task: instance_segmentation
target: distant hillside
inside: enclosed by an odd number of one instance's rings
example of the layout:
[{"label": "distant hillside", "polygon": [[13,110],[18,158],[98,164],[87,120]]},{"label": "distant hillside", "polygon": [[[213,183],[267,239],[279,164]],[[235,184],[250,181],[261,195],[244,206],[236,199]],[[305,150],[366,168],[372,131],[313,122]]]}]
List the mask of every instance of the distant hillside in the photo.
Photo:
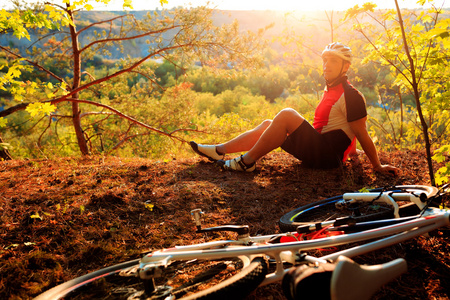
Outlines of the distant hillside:
[{"label": "distant hillside", "polygon": [[[266,36],[271,42],[273,37],[279,37],[287,29],[296,35],[304,38],[304,44],[311,49],[320,49],[331,41],[331,37],[330,22],[327,20],[332,18],[334,27],[333,40],[340,39],[346,42],[353,39],[361,38],[351,29],[352,25],[349,21],[342,23],[343,12],[330,12],[318,11],[298,12],[266,11],[218,11],[213,14],[213,21],[216,26],[227,24],[237,20],[242,31],[256,31],[271,25],[273,26],[267,31]],[[150,9],[149,11],[135,11],[131,12],[121,11],[84,11],[78,12],[77,21],[78,30],[93,23],[129,13],[133,14],[136,19],[141,19],[148,13],[155,13]],[[148,49],[147,37],[141,39],[123,43],[127,53],[123,54],[114,47],[108,49],[111,53],[111,57],[107,58],[117,59],[122,58],[126,55],[133,57],[139,57],[146,54]],[[39,41],[38,36],[32,32],[30,41],[26,39],[17,40],[10,35],[0,35],[0,44],[18,48],[23,52],[32,47],[42,47],[45,40]],[[82,45],[89,42],[88,38],[92,36],[94,31],[99,32],[105,30],[109,30],[109,23],[105,23],[98,26],[94,26],[80,35],[80,42]],[[56,37],[60,39],[64,38],[68,31],[61,32],[56,32]],[[272,43],[275,50],[282,51],[280,43]],[[445,13],[440,16],[442,20],[450,17],[450,13]],[[368,17],[366,21],[374,21]],[[170,38],[169,35],[164,38]],[[114,29],[118,30],[118,26]]]},{"label": "distant hillside", "polygon": [[[311,41],[321,45],[326,44],[329,40],[329,27],[326,16],[324,12],[312,12],[291,14],[287,17],[286,12],[274,11],[216,11],[213,18],[214,24],[218,26],[232,22],[236,19],[239,23],[242,31],[257,31],[258,29],[273,25],[267,32],[267,38],[271,38],[280,35],[287,26],[292,27],[298,33],[311,37]],[[123,11],[83,11],[78,13],[78,18],[77,25],[79,30],[86,26],[99,21],[110,19],[116,16],[128,13]],[[10,35],[0,35],[0,44],[18,48],[24,53],[24,51],[33,47],[42,47],[46,40],[39,41],[37,32],[30,32],[31,35],[30,40],[24,39],[18,40]],[[134,57],[138,57],[146,54],[148,49],[147,38],[125,43],[126,54]],[[109,30],[109,24],[101,24],[103,25],[95,26],[80,35],[80,42],[82,45],[88,43],[88,38],[93,35],[94,31],[99,32],[105,30]],[[114,48],[110,49],[112,54],[110,58],[116,59],[123,58],[125,55]],[[135,11],[131,13],[138,19],[142,19],[148,13],[153,13],[153,11]],[[66,36],[67,31],[55,32],[55,37],[60,40]]]}]

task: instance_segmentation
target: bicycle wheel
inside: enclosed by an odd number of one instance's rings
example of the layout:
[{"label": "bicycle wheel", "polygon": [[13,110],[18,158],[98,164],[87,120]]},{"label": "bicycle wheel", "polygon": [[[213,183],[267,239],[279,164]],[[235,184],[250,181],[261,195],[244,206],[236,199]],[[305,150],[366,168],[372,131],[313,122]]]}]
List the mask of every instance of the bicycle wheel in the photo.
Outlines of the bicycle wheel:
[{"label": "bicycle wheel", "polygon": [[[344,196],[340,195],[329,198],[300,207],[289,212],[282,216],[279,221],[279,227],[282,232],[296,231],[298,226],[319,223],[340,218],[350,217],[357,222],[361,222],[384,219],[394,218],[392,206],[383,203],[359,202],[355,203],[348,207],[337,207],[336,203],[342,200]],[[371,192],[394,192],[399,191],[414,193],[418,195],[424,194],[428,198],[436,195],[438,191],[437,187],[416,185],[407,185],[403,186],[398,186],[387,189],[380,188],[368,190]],[[416,214],[420,211],[413,203],[404,201],[398,202],[401,216],[407,216]]]},{"label": "bicycle wheel", "polygon": [[168,299],[181,299],[185,300],[198,299],[241,299],[256,289],[265,277],[268,268],[266,259],[258,256],[251,261],[246,257],[234,257],[221,260],[205,260],[175,261],[164,270],[164,275],[160,278],[155,278],[156,292],[149,296],[145,294],[145,284],[137,275],[139,264],[139,259],[112,266],[74,279],[53,288],[36,297],[35,300],[72,299]]}]

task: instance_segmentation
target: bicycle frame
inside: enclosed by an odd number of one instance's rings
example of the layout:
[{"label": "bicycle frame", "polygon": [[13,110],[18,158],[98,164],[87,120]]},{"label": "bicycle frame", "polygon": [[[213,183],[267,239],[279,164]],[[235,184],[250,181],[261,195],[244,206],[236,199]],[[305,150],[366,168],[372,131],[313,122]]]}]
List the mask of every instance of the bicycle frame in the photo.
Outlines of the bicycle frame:
[{"label": "bicycle frame", "polygon": [[[329,260],[335,260],[341,255],[352,257],[366,253],[411,239],[441,227],[450,225],[450,211],[434,208],[428,208],[423,214],[415,219],[401,223],[364,231],[311,240],[272,244],[268,243],[276,237],[293,235],[290,233],[276,234],[252,237],[248,236],[241,237],[236,240],[215,241],[194,245],[176,247],[162,250],[147,254],[140,260],[139,275],[144,281],[157,277],[161,269],[169,265],[170,261],[202,259],[216,259],[236,257],[246,257],[250,260],[256,256],[266,255],[276,261],[276,270],[272,273],[268,274],[261,285],[273,283],[281,280],[288,269],[284,269],[283,262],[294,263],[304,261],[325,263]],[[301,257],[303,251],[321,248],[326,248],[346,244],[366,241],[378,238],[378,240],[317,258],[306,254]],[[377,197],[380,193],[375,193]]]},{"label": "bicycle frame", "polygon": [[[409,201],[417,205],[421,211],[425,206],[425,204],[420,195],[409,193],[394,192],[390,193],[375,193],[346,193],[342,196],[344,200],[359,201],[365,201],[369,202],[375,200],[374,202],[384,202],[393,206],[394,208],[394,216],[399,219],[399,207],[396,201]],[[395,194],[395,200],[391,195]]]},{"label": "bicycle frame", "polygon": [[[421,210],[425,208],[426,194],[424,199],[421,194],[415,194],[408,192],[394,192],[392,191],[388,193],[371,192],[367,193],[346,193],[342,195],[342,200],[336,200],[335,207],[344,207],[350,205],[355,202],[383,202],[388,204],[392,206],[394,210],[393,214],[395,218],[400,218],[399,211],[399,207],[396,201],[408,201],[414,204]],[[316,223],[309,225],[304,225],[303,229],[307,231],[316,231],[317,229]],[[335,219],[330,221],[325,221],[319,224],[323,227],[327,226],[334,225]],[[313,207],[309,209],[313,209]]]},{"label": "bicycle frame", "polygon": [[[312,264],[321,268],[335,268],[331,280],[331,293],[347,296],[348,286],[359,282],[360,292],[368,297],[371,292],[367,287],[377,288],[406,270],[406,261],[399,259],[397,263],[389,262],[389,270],[386,265],[373,266],[372,270],[384,270],[366,273],[368,269],[351,262],[350,258],[399,243],[427,233],[433,230],[450,225],[450,211],[427,206],[434,201],[443,200],[442,195],[449,193],[447,185],[439,190],[433,187],[419,186],[399,186],[388,190],[374,189],[375,193],[353,193],[326,199],[317,204],[307,205],[294,210],[295,214],[312,209],[335,204],[339,201],[381,201],[390,203],[394,200],[408,200],[423,208],[418,215],[392,219],[379,218],[380,214],[375,215],[375,221],[365,221],[371,218],[346,217],[318,223],[310,226],[308,222],[300,223],[295,232],[257,236],[249,236],[249,226],[231,225],[205,228],[201,226],[201,210],[192,210],[198,233],[228,231],[237,233],[238,239],[206,242],[194,245],[180,246],[148,253],[138,259],[111,266],[73,279],[57,286],[40,295],[37,299],[59,299],[73,292],[87,295],[91,292],[98,292],[96,283],[106,284],[105,288],[124,287],[124,296],[128,295],[130,286],[133,294],[137,296],[145,294],[159,299],[174,298],[179,296],[184,297],[185,290],[198,285],[218,275],[206,290],[193,291],[193,295],[188,295],[189,299],[206,296],[216,297],[220,291],[222,296],[236,296],[243,292],[247,294],[259,286],[281,281],[291,268],[295,268],[300,264],[307,264],[306,269]],[[347,249],[324,255],[312,254],[313,250],[338,246],[348,244]],[[406,204],[402,214],[408,215],[413,211]],[[136,275],[143,281],[136,285]],[[318,238],[323,232],[327,232],[326,237]],[[267,259],[270,263],[274,268],[268,268]],[[213,260],[203,264],[201,260]],[[226,270],[225,274],[220,274],[221,270]],[[292,272],[302,271],[303,267]],[[231,260],[221,262],[215,260]],[[288,281],[294,278],[286,277]],[[344,281],[347,276],[350,281]],[[134,286],[140,286],[135,291]],[[292,214],[288,213],[290,219]],[[154,280],[160,278],[165,280]]]}]

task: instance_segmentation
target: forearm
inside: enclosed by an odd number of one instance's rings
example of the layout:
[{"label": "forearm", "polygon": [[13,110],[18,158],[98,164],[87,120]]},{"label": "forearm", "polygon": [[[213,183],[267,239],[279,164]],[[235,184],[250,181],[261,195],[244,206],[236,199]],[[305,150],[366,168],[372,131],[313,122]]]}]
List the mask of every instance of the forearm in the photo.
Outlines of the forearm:
[{"label": "forearm", "polygon": [[360,137],[359,141],[366,155],[370,161],[374,169],[375,170],[379,169],[381,166],[377,150],[370,136],[366,135],[365,137]]},{"label": "forearm", "polygon": [[355,135],[362,147],[365,153],[369,159],[373,167],[374,171],[386,172],[395,173],[397,172],[397,168],[389,165],[382,165],[379,159],[377,150],[372,140],[367,131],[366,126],[366,121],[367,117],[358,120],[350,123],[352,129]]}]

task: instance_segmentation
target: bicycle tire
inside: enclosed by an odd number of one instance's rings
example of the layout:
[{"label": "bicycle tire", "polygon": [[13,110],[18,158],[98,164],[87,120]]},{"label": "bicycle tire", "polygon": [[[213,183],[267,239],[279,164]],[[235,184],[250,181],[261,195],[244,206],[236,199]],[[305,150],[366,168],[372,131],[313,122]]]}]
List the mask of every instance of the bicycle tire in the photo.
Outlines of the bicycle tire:
[{"label": "bicycle tire", "polygon": [[[298,226],[320,223],[327,221],[345,217],[352,217],[355,222],[364,222],[392,218],[394,217],[392,207],[380,208],[379,206],[375,208],[365,207],[366,211],[361,212],[358,206],[351,211],[347,210],[342,211],[335,208],[335,203],[343,199],[343,195],[339,195],[302,206],[291,211],[282,216],[279,221],[279,227],[282,232],[287,232],[296,231]],[[420,194],[424,193],[429,198],[435,196],[438,192],[437,187],[418,185],[403,185],[390,188],[388,191],[400,190],[404,190]],[[416,205],[410,202],[399,206],[401,216],[416,215],[419,211]],[[369,192],[379,192],[384,191],[383,187],[369,190]],[[351,215],[355,211],[359,211],[360,215]]]},{"label": "bicycle tire", "polygon": [[[55,287],[37,296],[34,300],[79,299],[165,299],[168,295],[163,295],[148,297],[144,295],[144,283],[136,276],[125,276],[122,275],[138,267],[140,259],[136,259],[99,270],[71,280]],[[243,267],[235,274],[228,278],[229,274],[224,274],[227,278],[223,279],[220,283],[214,285],[199,292],[190,293],[189,288],[190,281],[192,281],[192,287],[199,286],[211,278],[202,279],[195,281],[195,278],[187,278],[183,281],[179,282],[178,290],[174,299],[181,299],[185,300],[200,299],[204,300],[215,299],[242,299],[256,289],[263,280],[268,271],[268,262],[262,257],[257,257],[252,260],[244,259],[239,257],[227,259]],[[205,269],[203,274],[197,274],[192,276],[199,278],[205,277],[205,273],[211,272],[211,264],[217,264],[225,260],[198,260],[196,265],[195,261],[176,261],[174,271],[180,275],[186,277],[185,269],[181,270],[180,264],[193,264],[189,266],[197,271]],[[201,265],[207,262],[209,267]]]}]

